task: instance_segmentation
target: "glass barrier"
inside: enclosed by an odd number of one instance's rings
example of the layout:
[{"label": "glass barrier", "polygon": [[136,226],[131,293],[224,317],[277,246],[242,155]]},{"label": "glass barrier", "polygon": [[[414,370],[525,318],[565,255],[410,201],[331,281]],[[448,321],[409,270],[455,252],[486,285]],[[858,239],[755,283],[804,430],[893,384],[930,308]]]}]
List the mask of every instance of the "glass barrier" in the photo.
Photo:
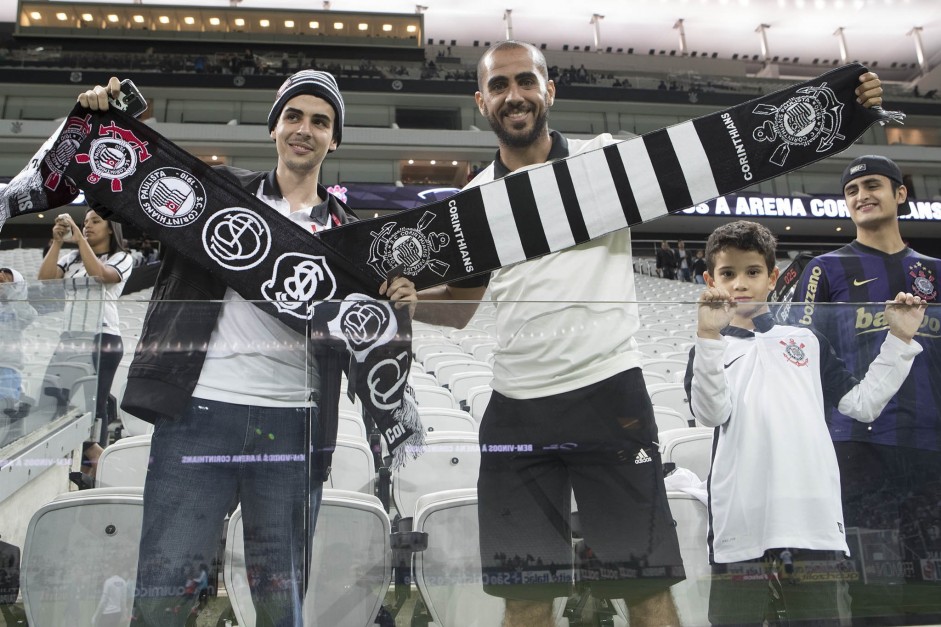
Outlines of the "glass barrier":
[{"label": "glass barrier", "polygon": [[9,458],[10,448],[32,441],[61,422],[88,412],[94,417],[103,305],[102,286],[91,278],[65,280],[0,282],[0,468]]},{"label": "glass barrier", "polygon": [[[785,624],[811,620],[833,625],[866,620],[925,625],[941,618],[941,304],[922,311],[874,304],[739,304],[733,310],[696,304],[702,287],[637,275],[639,302],[420,303],[413,315],[367,301],[315,304],[318,319],[331,321],[303,335],[246,302],[118,302],[125,351],[110,391],[118,400],[118,424],[94,469],[95,489],[77,490],[58,465],[57,493],[0,504],[0,609],[9,624],[58,625],[229,625],[495,625],[527,612],[544,625]],[[31,289],[29,304],[38,315],[19,335],[24,377],[34,391],[66,347],[93,345],[75,340],[78,300],[61,299],[48,311]],[[80,449],[64,461],[78,467]]]}]

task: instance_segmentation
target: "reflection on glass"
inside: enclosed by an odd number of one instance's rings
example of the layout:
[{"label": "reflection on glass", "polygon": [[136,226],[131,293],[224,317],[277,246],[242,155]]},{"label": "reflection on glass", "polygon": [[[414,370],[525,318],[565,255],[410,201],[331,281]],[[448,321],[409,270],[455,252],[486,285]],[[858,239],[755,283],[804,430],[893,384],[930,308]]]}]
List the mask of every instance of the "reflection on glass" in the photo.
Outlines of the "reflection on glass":
[{"label": "reflection on glass", "polygon": [[75,412],[84,412],[95,399],[97,349],[91,341],[102,316],[101,288],[96,282],[84,279],[73,281],[29,281],[16,272],[20,280],[0,283],[0,404],[0,449],[19,439],[48,427],[52,421]]},{"label": "reflection on glass", "polygon": [[[915,454],[888,460],[895,475],[861,471],[846,477],[844,462],[861,466],[887,461],[844,457],[832,443],[831,406],[854,410],[841,403],[856,385],[901,386],[887,406],[901,413],[919,394],[938,394],[940,304],[928,306],[913,341],[923,348],[910,361],[911,373],[894,383],[892,374],[902,367],[902,353],[880,364],[854,357],[839,364],[823,350],[834,334],[826,325],[873,321],[866,333],[848,333],[860,350],[887,342],[886,304],[815,304],[811,327],[784,319],[752,336],[725,333],[717,343],[710,374],[730,389],[728,412],[706,413],[709,405],[726,406],[717,390],[703,391],[692,377],[692,404],[683,383],[694,344],[697,356],[710,345],[696,339],[701,286],[637,276],[645,302],[604,304],[602,314],[612,321],[629,314],[638,324],[633,346],[643,378],[619,383],[640,386],[652,398],[653,416],[641,416],[636,407],[613,406],[604,387],[540,411],[614,416],[617,430],[576,445],[551,430],[526,430],[522,414],[510,433],[494,432],[484,416],[488,406],[502,402],[489,383],[494,352],[501,350],[493,326],[500,305],[482,303],[469,326],[460,330],[415,322],[410,342],[415,360],[409,376],[425,427],[428,449],[400,470],[389,469],[388,449],[371,420],[363,420],[362,388],[347,396],[349,360],[336,364],[344,373],[335,391],[339,406],[332,471],[306,523],[305,427],[320,428],[319,416],[298,407],[276,419],[254,409],[240,416],[224,400],[201,399],[189,431],[173,435],[173,455],[154,450],[146,427],[107,446],[100,473],[110,491],[77,491],[22,508],[19,516],[33,531],[19,543],[24,550],[22,590],[9,611],[26,612],[35,624],[119,624],[130,610],[158,597],[159,625],[183,625],[197,616],[200,622],[262,623],[266,611],[277,625],[277,607],[295,603],[305,625],[372,624],[378,615],[409,625],[415,615],[443,625],[499,625],[507,596],[500,587],[549,587],[553,621],[627,620],[627,603],[645,595],[651,579],[674,578],[668,590],[683,626],[722,620],[836,621],[878,616],[878,620],[934,621],[941,610],[941,474]],[[45,299],[52,286],[29,286],[34,320],[17,330],[0,328],[4,358],[22,374],[20,399],[36,399],[25,419],[4,422],[5,443],[14,443],[59,417],[89,410],[65,365],[94,350],[84,328],[69,329],[64,299]],[[312,388],[312,357],[336,346],[325,336],[246,336],[200,347],[226,364],[241,357],[252,359],[251,376],[238,376],[236,366],[223,366],[244,394],[258,393],[263,384],[298,363],[305,374],[300,386],[306,396]],[[619,464],[666,474],[663,519],[642,512],[625,513],[605,500]],[[513,303],[532,317],[537,330],[569,346],[595,333],[590,317],[546,327],[545,318],[559,303]],[[535,462],[518,476],[499,475],[505,487],[516,486],[515,500],[499,504],[479,500],[480,465]],[[181,332],[252,303],[162,303]],[[149,517],[143,495],[147,468],[172,458],[191,475],[161,487],[160,516]],[[546,450],[576,470],[565,494],[550,502],[540,490],[543,473],[552,471],[535,463]],[[137,354],[171,355],[185,368],[196,346],[184,342],[137,345]],[[138,339],[148,302],[121,303],[128,344]],[[716,560],[750,534],[765,534],[757,560],[733,554],[726,562]],[[680,572],[658,562],[657,544],[675,529]],[[655,542],[608,558],[607,536],[643,537]],[[545,504],[532,520],[515,527],[515,509],[522,498]],[[790,521],[803,507],[812,522],[827,516],[824,538]],[[141,402],[121,395],[127,375],[125,363],[113,390],[125,406],[121,419],[133,425],[125,409]],[[140,585],[143,569],[158,568],[167,573],[165,585]],[[299,472],[304,488],[286,492],[286,476]],[[878,433],[886,414],[855,427]],[[832,391],[818,369],[843,375]],[[305,573],[302,554],[311,532],[311,570]],[[737,531],[721,516],[722,507],[745,526]],[[598,492],[601,511],[591,512],[592,500],[578,495]],[[248,475],[262,490],[249,494]],[[800,318],[805,302],[790,308]]]}]

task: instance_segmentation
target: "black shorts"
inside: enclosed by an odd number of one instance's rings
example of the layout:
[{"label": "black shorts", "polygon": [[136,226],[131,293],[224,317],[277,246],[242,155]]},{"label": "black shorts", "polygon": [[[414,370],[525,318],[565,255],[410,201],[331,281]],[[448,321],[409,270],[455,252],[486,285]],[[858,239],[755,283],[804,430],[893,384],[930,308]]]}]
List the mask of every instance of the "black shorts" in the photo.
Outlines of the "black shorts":
[{"label": "black shorts", "polygon": [[[573,579],[589,581],[594,594],[607,598],[624,598],[633,604],[684,579],[682,560],[664,485],[653,410],[640,369],[633,369],[579,390],[538,399],[514,400],[494,392],[480,425],[481,465],[478,486],[480,538],[484,591],[496,596],[523,599],[544,599],[570,595]],[[572,489],[576,498],[579,523],[585,543],[576,566],[573,552],[571,518]]]}]

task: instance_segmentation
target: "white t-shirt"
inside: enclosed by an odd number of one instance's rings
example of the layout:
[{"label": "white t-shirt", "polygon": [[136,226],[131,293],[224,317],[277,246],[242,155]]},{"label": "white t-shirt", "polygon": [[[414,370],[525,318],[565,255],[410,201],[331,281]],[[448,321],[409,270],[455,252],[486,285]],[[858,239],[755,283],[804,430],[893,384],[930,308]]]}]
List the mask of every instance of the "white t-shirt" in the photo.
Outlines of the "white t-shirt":
[{"label": "white t-shirt", "polygon": [[[98,255],[98,259],[104,264],[114,268],[118,273],[121,279],[116,283],[102,283],[104,297],[101,328],[102,333],[120,336],[118,309],[116,302],[121,294],[133,268],[133,259],[129,252],[119,251],[112,255],[106,254]],[[58,267],[64,272],[64,278],[68,279],[72,278],[89,277],[78,250],[72,250],[61,255],[57,263]],[[84,321],[71,319],[78,310],[71,308],[67,311],[66,322],[70,330],[87,330]]]},{"label": "white t-shirt", "polygon": [[[494,351],[494,389],[507,397],[518,399],[540,398],[582,388],[641,365],[641,355],[632,336],[640,326],[633,273],[630,230],[626,228],[565,250],[503,268],[494,272],[490,282],[491,299],[496,303],[497,345]],[[568,140],[569,156],[617,143],[608,133],[589,140]],[[467,186],[473,187],[494,179],[494,167],[492,163]]]},{"label": "white t-shirt", "polygon": [[[307,363],[306,338],[244,298],[229,287],[224,295],[224,306],[211,336],[208,351],[193,397],[236,404],[269,407],[307,407],[311,388],[320,388],[316,363]],[[329,220],[325,227],[314,228],[307,211],[290,212],[290,204],[283,198],[265,195],[263,182],[256,193],[257,197],[308,232],[333,227],[333,220]]]}]

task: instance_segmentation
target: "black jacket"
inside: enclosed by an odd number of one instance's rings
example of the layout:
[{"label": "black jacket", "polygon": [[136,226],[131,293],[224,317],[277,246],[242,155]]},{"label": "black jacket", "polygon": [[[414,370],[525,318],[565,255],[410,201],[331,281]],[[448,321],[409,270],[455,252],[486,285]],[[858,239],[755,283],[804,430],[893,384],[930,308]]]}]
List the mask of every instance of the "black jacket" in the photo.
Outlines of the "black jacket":
[{"label": "black jacket", "polygon": [[[132,364],[129,369],[126,389],[121,406],[127,412],[151,423],[161,416],[177,419],[188,406],[206,358],[210,338],[221,310],[227,285],[204,269],[165,246],[163,258]],[[329,451],[335,441],[341,370],[341,353],[311,344],[320,370],[321,387],[319,391],[320,423],[325,439],[319,439]],[[265,184],[265,195],[281,196],[274,172],[256,172],[219,165],[215,170],[232,177],[234,182],[254,195],[260,184]],[[328,199],[330,211],[343,224],[356,220],[355,215],[340,201],[320,186],[320,196]]]},{"label": "black jacket", "polygon": [[656,254],[656,268],[669,270],[677,268],[677,262],[675,252],[671,249],[658,248]]}]

